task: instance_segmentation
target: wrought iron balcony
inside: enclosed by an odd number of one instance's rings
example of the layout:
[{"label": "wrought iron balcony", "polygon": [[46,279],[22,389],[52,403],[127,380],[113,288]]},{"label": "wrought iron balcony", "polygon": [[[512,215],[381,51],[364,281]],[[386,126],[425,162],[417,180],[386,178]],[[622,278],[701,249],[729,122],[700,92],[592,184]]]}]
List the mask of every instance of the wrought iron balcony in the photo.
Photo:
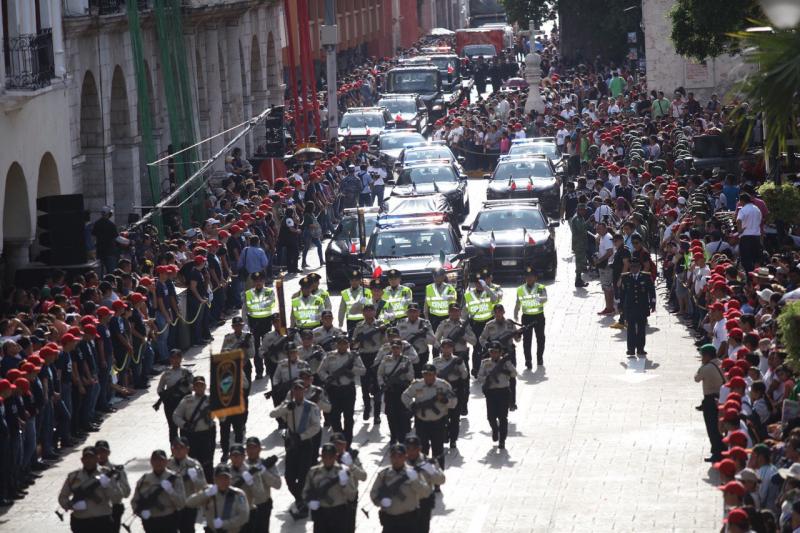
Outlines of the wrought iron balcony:
[{"label": "wrought iron balcony", "polygon": [[106,15],[117,14],[122,12],[125,4],[124,0],[89,0],[89,10],[91,14]]},{"label": "wrought iron balcony", "polygon": [[6,88],[12,90],[36,90],[49,86],[54,75],[54,62],[52,32],[50,29],[45,29],[35,34],[23,34],[8,39],[5,52],[6,68]]}]

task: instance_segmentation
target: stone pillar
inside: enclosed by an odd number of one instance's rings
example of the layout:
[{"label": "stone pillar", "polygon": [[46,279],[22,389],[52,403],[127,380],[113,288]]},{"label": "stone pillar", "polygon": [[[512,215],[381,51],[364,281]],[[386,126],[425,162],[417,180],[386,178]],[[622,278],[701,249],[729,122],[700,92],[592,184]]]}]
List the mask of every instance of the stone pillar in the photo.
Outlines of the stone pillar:
[{"label": "stone pillar", "polygon": [[50,19],[52,31],[54,62],[54,74],[56,78],[62,78],[66,75],[65,56],[65,51],[62,22],[62,4],[61,0],[49,0]]},{"label": "stone pillar", "polygon": [[5,239],[0,246],[0,252],[4,255],[6,263],[6,281],[10,283],[13,282],[15,272],[30,263],[30,249],[34,239]]},{"label": "stone pillar", "polygon": [[[112,157],[113,147],[83,147],[82,152],[83,161],[73,166],[75,174],[81,176],[82,188],[87,209],[94,214],[99,213],[103,205],[112,205],[114,201],[114,195],[113,182],[110,175],[112,167]],[[108,180],[106,176],[107,170],[109,174]]]},{"label": "stone pillar", "polygon": [[122,225],[127,224],[129,213],[141,213],[141,209],[133,207],[141,205],[141,184],[139,156],[140,137],[133,138],[117,140],[115,144],[110,148],[111,152],[114,186],[114,214],[116,223]]},{"label": "stone pillar", "polygon": [[532,110],[538,113],[543,113],[545,109],[544,103],[541,97],[539,86],[541,79],[541,70],[540,66],[541,58],[532,48],[530,53],[526,56],[525,65],[525,80],[529,83],[528,96],[525,105],[525,113],[529,114]]},{"label": "stone pillar", "polygon": [[[227,105],[227,111],[229,115],[229,128],[241,123],[244,121],[243,110],[244,90],[242,80],[242,72],[240,56],[239,37],[240,26],[236,24],[227,26],[225,30],[227,50],[226,59],[227,63],[226,68],[228,92],[229,99]],[[236,130],[225,136],[227,141],[238,133]]]},{"label": "stone pillar", "polygon": [[[209,110],[208,116],[209,132],[213,134],[219,131],[224,123],[223,118],[223,106],[221,90],[221,81],[218,48],[219,44],[219,37],[217,27],[207,27],[206,36],[205,58],[206,72],[206,81],[208,106]],[[210,142],[210,154],[216,153],[225,145],[222,136],[214,138]]]}]

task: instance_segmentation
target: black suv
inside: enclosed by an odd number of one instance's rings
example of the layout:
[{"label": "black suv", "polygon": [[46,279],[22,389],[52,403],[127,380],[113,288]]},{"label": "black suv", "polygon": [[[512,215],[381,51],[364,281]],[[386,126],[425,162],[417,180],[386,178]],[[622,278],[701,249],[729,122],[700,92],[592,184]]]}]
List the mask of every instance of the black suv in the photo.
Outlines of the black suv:
[{"label": "black suv", "polygon": [[539,199],[543,209],[552,216],[557,216],[560,208],[560,187],[561,179],[549,158],[543,154],[514,155],[501,156],[493,173],[483,177],[490,180],[487,189],[487,200],[534,198]]},{"label": "black suv", "polygon": [[426,104],[418,95],[412,94],[388,94],[382,96],[378,102],[378,106],[386,108],[393,118],[395,124],[395,128],[411,128],[423,134],[428,128],[428,113]]},{"label": "black suv", "polygon": [[382,96],[389,94],[419,94],[427,107],[429,120],[433,121],[446,115],[448,106],[444,99],[441,73],[434,64],[420,64],[422,65],[404,66],[396,67],[387,72]]},{"label": "black suv", "polygon": [[457,167],[451,162],[437,160],[435,161],[421,161],[409,164],[400,169],[391,193],[392,196],[408,196],[422,194],[442,194],[446,199],[454,215],[457,220],[464,220],[469,211],[469,198],[467,192],[467,180],[465,175],[461,175]]},{"label": "black suv", "polygon": [[377,140],[371,147],[372,152],[377,155],[381,163],[390,171],[393,169],[395,164],[399,159],[405,147],[412,144],[417,145],[426,143],[427,141],[422,134],[412,129],[394,129],[382,131]]},{"label": "black suv", "polygon": [[[325,251],[326,271],[326,276],[328,287],[333,290],[348,287],[348,273],[354,269],[360,269],[362,265],[360,250],[361,233],[359,229],[358,218],[358,208],[344,209],[343,215]],[[364,239],[366,243],[377,224],[379,208],[375,207],[364,208]]]},{"label": "black suv", "polygon": [[384,129],[394,128],[394,119],[386,108],[379,107],[363,107],[359,108],[350,108],[344,114],[341,120],[338,128],[340,141],[346,146],[351,146],[365,141],[371,144],[380,134]]},{"label": "black suv", "polygon": [[472,224],[461,227],[467,232],[465,252],[470,259],[470,268],[473,272],[486,268],[498,275],[523,275],[526,265],[531,265],[542,275],[553,280],[555,276],[558,262],[554,239],[554,230],[560,223],[556,221],[551,222],[541,209],[538,200],[532,199],[522,200],[491,200],[484,203]]}]

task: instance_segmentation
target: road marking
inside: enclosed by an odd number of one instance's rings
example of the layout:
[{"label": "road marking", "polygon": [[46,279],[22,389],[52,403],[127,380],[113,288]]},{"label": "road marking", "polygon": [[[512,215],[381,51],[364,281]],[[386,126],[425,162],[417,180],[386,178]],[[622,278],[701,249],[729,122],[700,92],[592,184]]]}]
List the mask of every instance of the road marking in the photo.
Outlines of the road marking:
[{"label": "road marking", "polygon": [[483,530],[483,525],[488,515],[489,506],[484,504],[477,507],[474,513],[473,513],[469,528],[466,533],[481,533]]}]

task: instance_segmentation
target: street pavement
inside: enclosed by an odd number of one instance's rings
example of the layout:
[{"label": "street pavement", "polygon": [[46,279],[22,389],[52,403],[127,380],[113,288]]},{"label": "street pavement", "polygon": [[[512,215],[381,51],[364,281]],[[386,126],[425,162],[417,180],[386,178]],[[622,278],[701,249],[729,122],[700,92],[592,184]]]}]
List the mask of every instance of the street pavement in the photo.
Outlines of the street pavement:
[{"label": "street pavement", "polygon": [[[431,531],[488,532],[636,531],[641,532],[711,531],[720,527],[722,509],[716,475],[703,460],[708,448],[701,414],[693,409],[701,397],[701,389],[692,379],[698,364],[690,333],[663,309],[662,292],[656,314],[649,320],[646,361],[626,359],[625,332],[607,328],[612,319],[595,315],[603,306],[603,295],[595,279],[586,290],[574,288],[569,227],[557,229],[559,267],[556,281],[548,283],[545,366],[533,372],[523,370],[517,389],[519,409],[511,414],[507,449],[502,451],[493,446],[479,385],[473,384],[468,417],[463,421],[458,449],[447,452],[446,482],[437,501]],[[132,486],[149,468],[149,453],[155,448],[169,449],[163,411],[155,413],[150,406],[157,400],[154,383],[150,390],[130,401],[104,422],[101,430],[90,438],[110,441],[112,463],[125,463]],[[55,514],[57,494],[68,472],[80,467],[78,447],[30,487],[30,495],[0,515],[0,532],[68,531],[68,516],[62,524]],[[379,427],[361,421],[361,395],[358,395],[354,444],[370,477],[360,487],[358,533],[379,532],[378,509],[368,500],[369,489],[379,467],[388,463],[388,426],[385,419]],[[269,411],[273,405],[262,397],[267,383],[263,379],[253,385],[247,435],[260,437],[265,447],[264,455],[283,454],[282,444]],[[292,499],[285,487],[275,492],[271,530],[289,533],[313,530],[310,521],[294,522],[286,511]],[[190,350],[184,360],[196,374],[208,375],[209,350],[220,350],[223,334],[230,330],[228,323],[216,331],[214,342],[204,350]],[[472,209],[476,211],[485,195],[485,181],[469,181]],[[513,311],[515,282],[504,282],[504,304]],[[289,293],[297,290],[297,278],[286,280]],[[142,531],[141,522],[135,520],[131,531]],[[339,297],[333,296],[334,309],[338,309]],[[125,522],[132,517],[126,504]]]}]

